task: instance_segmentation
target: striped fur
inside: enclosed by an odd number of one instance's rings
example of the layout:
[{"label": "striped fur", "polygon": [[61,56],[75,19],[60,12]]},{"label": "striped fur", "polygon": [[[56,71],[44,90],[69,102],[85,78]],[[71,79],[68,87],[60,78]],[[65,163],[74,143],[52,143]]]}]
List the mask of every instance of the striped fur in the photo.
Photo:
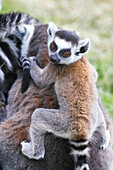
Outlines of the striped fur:
[{"label": "striped fur", "polygon": [[89,165],[87,163],[87,158],[89,158],[90,157],[89,152],[90,150],[88,141],[83,141],[85,142],[81,141],[77,141],[79,142],[71,142],[72,146],[72,150],[71,154],[72,154],[76,163],[76,170],[89,170]]},{"label": "striped fur", "polygon": [[[16,71],[19,66],[18,57],[19,59],[19,49],[16,45],[18,44],[13,41],[15,40],[13,40],[8,37],[8,34],[4,35],[6,36],[0,37],[0,88],[1,94],[3,91],[3,95],[2,96],[6,97],[7,93],[9,90],[12,83],[13,83],[16,76]],[[0,98],[0,100],[1,102],[3,98]]]},{"label": "striped fur", "polygon": [[[34,30],[34,26],[30,25],[23,25],[23,29],[25,30],[25,33],[22,41],[21,50],[20,63],[21,61],[23,71],[22,84],[22,88],[21,90],[23,94],[27,89],[29,87],[30,81],[30,62],[28,58],[28,53],[30,41],[33,35]],[[22,32],[22,26],[18,28],[18,32],[19,30],[21,34]]]},{"label": "striped fur", "polygon": [[[7,102],[6,100],[8,92],[11,86],[15,80],[17,75],[17,71],[20,67],[21,69],[20,60],[22,55],[22,58],[25,57],[24,61],[22,64],[23,70],[26,70],[26,63],[28,63],[28,59],[26,58],[28,50],[31,37],[32,37],[33,31],[34,26],[36,25],[38,21],[32,18],[26,14],[17,12],[12,12],[14,13],[5,14],[1,14],[0,17],[0,95],[0,101]],[[25,75],[29,77],[29,74],[23,74],[23,80],[25,79]]]},{"label": "striped fur", "polygon": [[0,31],[1,29],[5,31],[6,31],[11,28],[15,27],[16,25],[25,24],[34,25],[39,21],[35,19],[26,14],[18,12],[13,12],[11,13],[5,14],[1,14],[0,17]]},{"label": "striped fur", "polygon": [[[21,140],[25,140],[29,141],[29,128],[31,120],[31,116],[34,110],[41,107],[46,108],[58,108],[58,104],[54,90],[54,85],[52,85],[48,88],[41,90],[36,87],[32,82],[30,87],[26,93],[22,95],[20,90],[22,77],[20,72],[19,76],[12,87],[9,93],[9,98],[7,108],[7,114],[9,119],[3,123],[0,128],[0,165],[3,167],[0,169],[17,170],[31,170],[31,169],[35,170],[39,169],[40,170],[48,170],[52,169],[57,170],[74,170],[74,165],[73,156],[69,155],[70,151],[70,145],[67,140],[65,140],[62,138],[58,138],[51,134],[46,134],[45,137],[46,152],[45,159],[37,161],[28,159],[27,157],[22,154],[20,144]],[[112,146],[112,142],[109,146],[104,152],[98,149],[98,138],[103,135],[97,132],[92,136],[96,140],[91,140],[89,145],[91,146],[90,153],[90,160],[88,160],[88,165],[89,163],[90,170],[112,170],[113,155]],[[38,64],[43,69],[47,64],[49,60],[47,50],[47,25],[42,24],[36,26],[34,35],[31,41],[29,52],[28,56],[37,56],[37,60]],[[111,129],[110,119],[107,113],[101,104],[101,108],[105,117],[107,124],[108,122],[109,129]],[[17,93],[18,90],[18,95]]]}]

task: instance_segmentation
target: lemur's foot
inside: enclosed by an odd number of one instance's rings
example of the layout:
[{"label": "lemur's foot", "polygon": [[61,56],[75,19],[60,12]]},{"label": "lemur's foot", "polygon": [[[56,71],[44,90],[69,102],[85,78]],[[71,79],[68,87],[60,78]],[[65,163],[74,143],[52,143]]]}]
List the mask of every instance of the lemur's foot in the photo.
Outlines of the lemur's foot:
[{"label": "lemur's foot", "polygon": [[77,170],[89,170],[89,165],[87,164],[83,164],[80,168],[80,166],[75,169]]},{"label": "lemur's foot", "polygon": [[42,151],[41,153],[41,151],[37,153],[34,153],[33,151],[31,142],[28,142],[25,141],[21,142],[22,147],[21,151],[22,149],[22,153],[31,159],[36,159],[37,160],[45,158],[44,157],[45,151]]},{"label": "lemur's foot", "polygon": [[99,147],[99,149],[105,150],[108,146],[110,141],[110,134],[109,130],[106,130],[106,140],[101,143]]}]

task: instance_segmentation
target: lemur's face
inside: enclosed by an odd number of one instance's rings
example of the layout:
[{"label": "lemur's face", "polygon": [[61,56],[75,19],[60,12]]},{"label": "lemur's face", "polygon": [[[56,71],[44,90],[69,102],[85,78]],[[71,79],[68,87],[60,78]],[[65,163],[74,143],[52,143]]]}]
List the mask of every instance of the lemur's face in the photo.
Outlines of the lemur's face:
[{"label": "lemur's face", "polygon": [[55,64],[61,64],[68,65],[75,62],[81,58],[87,51],[88,53],[89,47],[89,39],[87,38],[84,40],[80,40],[80,39],[76,32],[69,31],[63,30],[58,29],[54,23],[50,23],[47,31],[48,33],[48,46],[50,61]]}]

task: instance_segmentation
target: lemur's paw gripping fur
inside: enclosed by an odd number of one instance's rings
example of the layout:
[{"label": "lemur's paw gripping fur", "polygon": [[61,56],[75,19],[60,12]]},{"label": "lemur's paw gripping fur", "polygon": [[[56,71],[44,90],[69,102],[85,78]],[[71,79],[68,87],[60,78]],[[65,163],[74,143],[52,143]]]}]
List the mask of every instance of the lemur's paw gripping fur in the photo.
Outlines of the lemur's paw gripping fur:
[{"label": "lemur's paw gripping fur", "polygon": [[45,154],[45,151],[39,152],[38,153],[34,152],[33,151],[31,142],[29,142],[23,141],[22,143],[21,141],[22,149],[21,150],[23,154],[27,156],[28,158],[33,159],[40,160],[38,159],[43,159]]},{"label": "lemur's paw gripping fur", "polygon": [[80,166],[75,169],[77,170],[90,170],[88,164],[83,164],[80,168]]},{"label": "lemur's paw gripping fur", "polygon": [[99,147],[99,149],[105,150],[108,146],[110,141],[110,134],[109,130],[106,130],[106,140],[101,143]]},{"label": "lemur's paw gripping fur", "polygon": [[30,58],[29,56],[30,66],[30,72],[32,72],[32,68],[35,68],[33,67],[37,65],[36,62],[36,57],[35,56],[31,56]]},{"label": "lemur's paw gripping fur", "polygon": [[34,56],[30,56],[32,57],[29,57],[30,62],[36,62],[36,57]]}]

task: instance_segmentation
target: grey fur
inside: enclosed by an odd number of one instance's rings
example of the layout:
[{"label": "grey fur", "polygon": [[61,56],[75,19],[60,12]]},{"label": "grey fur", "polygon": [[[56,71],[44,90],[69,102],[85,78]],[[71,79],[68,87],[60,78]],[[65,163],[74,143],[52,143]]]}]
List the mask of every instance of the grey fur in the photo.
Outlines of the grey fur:
[{"label": "grey fur", "polygon": [[[60,107],[59,109],[49,109],[39,108],[35,110],[32,116],[31,122],[30,131],[31,142],[27,142],[23,141],[22,143],[22,152],[31,159],[39,159],[44,158],[45,153],[44,142],[44,136],[46,132],[50,132],[60,137],[69,139],[74,141],[73,145],[74,144],[76,148],[73,154],[77,159],[81,159],[82,156],[88,156],[88,143],[91,139],[93,134],[96,129],[103,137],[102,141],[97,145],[102,149],[106,149],[108,146],[110,138],[109,130],[107,130],[107,126],[105,121],[104,116],[98,104],[98,96],[96,87],[95,82],[95,78],[97,74],[96,72],[89,63],[86,59],[81,59],[81,61],[69,66],[65,66],[58,63],[56,66],[56,59],[53,64],[49,63],[45,69],[41,69],[31,58],[31,67],[30,71],[32,78],[36,84],[39,88],[43,88],[50,85],[50,84],[55,83],[55,89]],[[51,48],[51,44],[49,47],[49,56],[56,55],[56,58],[59,57],[58,51],[61,46],[63,47],[62,41],[58,43],[57,46],[57,52],[55,47]],[[48,34],[48,45],[51,41],[51,36],[57,38],[57,33],[53,30],[55,26],[51,24],[48,29],[52,32]],[[81,100],[76,96],[81,96],[79,93],[82,92],[82,87],[85,91],[85,95],[88,97],[84,99],[83,95],[80,110],[76,103]],[[88,164],[79,164],[77,163],[80,170],[85,169],[89,170]],[[73,43],[72,46],[73,48],[78,49],[79,44],[81,44],[80,39],[77,39],[74,45]],[[76,50],[72,50],[69,62],[67,60],[65,65],[69,65],[72,57],[76,54]],[[64,45],[64,49],[70,47],[70,44],[66,46],[66,42]],[[82,127],[81,128],[80,135],[78,130],[78,126]],[[87,107],[83,106],[86,105],[86,101],[89,105]],[[84,80],[84,76],[87,76],[87,80]],[[86,147],[81,150],[78,149],[82,147]],[[82,114],[81,111],[83,108],[84,112]],[[83,116],[89,119],[83,119]],[[63,56],[60,60],[64,60]],[[52,38],[52,41],[55,41],[54,38]],[[65,61],[60,62],[65,64]],[[78,115],[81,119],[81,121],[79,120]],[[86,121],[84,127],[84,120]],[[83,48],[84,44],[80,47]],[[74,68],[77,67],[78,71]],[[83,142],[77,142],[78,140]],[[81,91],[78,90],[80,87]],[[86,87],[84,89],[83,85]],[[73,39],[75,35],[74,33]],[[90,122],[90,126],[88,125]]]},{"label": "grey fur", "polygon": [[34,27],[38,22],[36,19],[32,18],[28,15],[23,13],[15,12],[7,14],[0,14],[0,93],[2,94],[0,97],[0,101],[2,101],[5,103],[7,103],[6,97],[7,99],[8,92],[11,86],[14,82],[16,78],[17,74],[17,70],[20,68],[20,64],[19,59],[21,56],[25,55],[24,57],[26,57],[28,49],[27,47],[23,48],[22,43],[23,43],[27,44],[27,46],[29,46],[29,42],[26,38],[26,43],[25,41],[25,34],[22,32],[17,31],[17,28],[21,28],[22,31],[22,28],[28,25]]},{"label": "grey fur", "polygon": [[[21,153],[21,147],[20,143],[24,140],[30,140],[28,130],[29,132],[30,121],[32,112],[38,107],[48,108],[53,109],[51,108],[57,109],[58,105],[56,97],[54,90],[54,86],[52,85],[45,89],[41,90],[37,88],[32,81],[28,90],[25,94],[21,95],[21,85],[22,73],[20,72],[17,79],[11,89],[9,93],[7,111],[3,114],[7,114],[7,121],[3,122],[0,126],[0,164],[3,170],[51,170],[49,169],[58,170],[74,170],[74,162],[72,157],[70,154],[70,147],[74,147],[68,143],[68,141],[61,138],[58,138],[53,135],[49,133],[45,135],[45,142],[46,154],[44,160],[40,160],[38,161],[29,159]],[[91,157],[90,162],[88,159],[88,163],[91,170],[112,170],[113,155],[112,144],[112,138],[108,147],[105,151],[98,150],[98,136],[102,135],[97,133],[99,132],[95,132],[94,136],[93,136],[95,140],[91,141],[89,144],[91,147],[90,153]],[[48,26],[40,23],[35,29],[34,35],[30,43],[29,56],[37,56],[37,62],[42,69],[47,65],[48,61],[47,42],[47,35],[46,31]],[[100,106],[104,115],[112,136],[111,123],[108,114],[103,107],[100,101],[99,102]],[[21,133],[23,133],[23,138],[19,138]],[[24,131],[20,131],[21,128]],[[38,103],[36,104],[37,99]],[[31,100],[36,100],[34,101]],[[4,132],[3,130],[4,127]]]}]

